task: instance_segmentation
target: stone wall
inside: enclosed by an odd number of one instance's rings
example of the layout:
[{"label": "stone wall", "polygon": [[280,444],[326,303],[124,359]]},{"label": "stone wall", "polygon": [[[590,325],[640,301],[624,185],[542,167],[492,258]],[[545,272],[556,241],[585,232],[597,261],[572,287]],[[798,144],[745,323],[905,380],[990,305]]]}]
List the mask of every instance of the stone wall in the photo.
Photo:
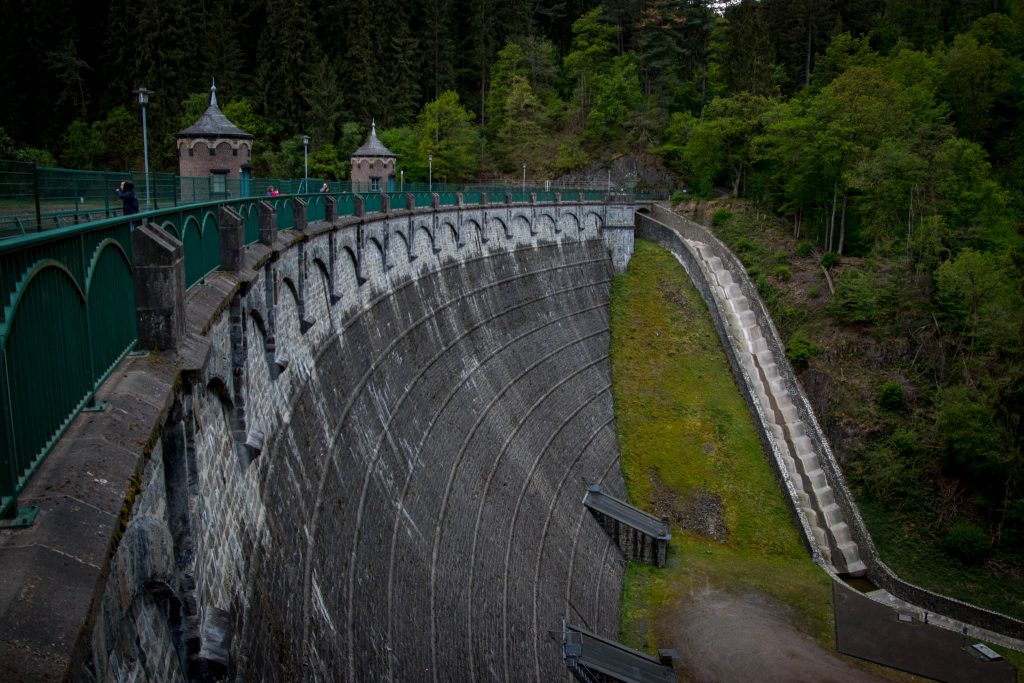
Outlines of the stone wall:
[{"label": "stone wall", "polygon": [[179,139],[177,143],[179,159],[178,175],[190,177],[205,177],[213,170],[227,170],[227,177],[236,179],[240,177],[240,167],[251,163],[251,153],[252,141],[238,138],[219,138],[213,139],[197,138],[195,139]]},{"label": "stone wall", "polygon": [[237,273],[217,273],[187,293],[187,353],[140,483],[133,514],[114,555],[79,678],[163,680],[220,677],[269,680],[554,680],[565,675],[558,642],[547,635],[565,618],[616,637],[623,564],[620,553],[579,501],[590,483],[624,498],[611,399],[607,302],[616,263],[627,261],[633,245],[624,224],[632,206],[615,206],[615,230],[605,230],[606,204],[551,204],[392,212],[277,233],[273,245],[251,244]]}]

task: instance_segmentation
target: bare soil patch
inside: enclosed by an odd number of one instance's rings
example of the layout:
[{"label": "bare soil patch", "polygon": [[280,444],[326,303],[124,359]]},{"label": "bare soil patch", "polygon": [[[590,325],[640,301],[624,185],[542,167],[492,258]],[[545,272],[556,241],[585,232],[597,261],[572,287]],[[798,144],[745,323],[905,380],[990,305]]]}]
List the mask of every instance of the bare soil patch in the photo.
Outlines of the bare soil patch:
[{"label": "bare soil patch", "polygon": [[654,486],[650,508],[655,516],[668,517],[673,528],[681,528],[719,542],[725,542],[728,537],[728,529],[725,522],[723,501],[718,494],[699,487],[693,487],[680,494],[652,473],[651,479]]},{"label": "bare soil patch", "polygon": [[775,602],[762,593],[750,592],[735,596],[711,587],[696,591],[683,603],[674,608],[660,621],[663,632],[659,634],[659,646],[675,648],[681,658],[675,665],[681,679],[695,683],[731,683],[736,681],[842,683],[868,683],[886,680],[854,665],[824,648],[794,627],[786,616],[790,608]]}]

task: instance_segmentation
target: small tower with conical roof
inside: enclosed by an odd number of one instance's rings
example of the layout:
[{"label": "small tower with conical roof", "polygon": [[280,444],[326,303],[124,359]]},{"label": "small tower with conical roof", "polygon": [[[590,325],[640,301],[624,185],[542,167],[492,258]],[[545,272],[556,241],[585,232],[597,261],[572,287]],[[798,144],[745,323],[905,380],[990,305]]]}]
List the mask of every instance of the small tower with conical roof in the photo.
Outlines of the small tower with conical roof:
[{"label": "small tower with conical roof", "polygon": [[[248,186],[251,175],[251,155],[254,136],[242,130],[230,121],[218,107],[215,83],[211,83],[210,106],[194,124],[176,134],[179,162],[179,174],[182,178],[182,200],[202,200],[212,197],[223,197],[237,194],[244,197],[249,194]],[[230,183],[229,179],[239,180],[238,185]],[[197,178],[208,179],[205,183]]]},{"label": "small tower with conical roof", "polygon": [[394,191],[396,162],[397,156],[385,147],[377,137],[375,127],[375,120],[371,125],[371,132],[365,143],[350,156],[352,191],[366,190],[375,191]]}]

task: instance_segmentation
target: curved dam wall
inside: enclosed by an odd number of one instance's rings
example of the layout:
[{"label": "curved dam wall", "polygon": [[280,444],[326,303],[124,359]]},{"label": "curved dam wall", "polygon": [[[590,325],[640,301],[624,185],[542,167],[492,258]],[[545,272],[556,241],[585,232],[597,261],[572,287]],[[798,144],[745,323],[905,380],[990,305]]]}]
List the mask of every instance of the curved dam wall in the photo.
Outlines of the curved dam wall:
[{"label": "curved dam wall", "polygon": [[615,269],[624,267],[632,250],[633,206],[582,203],[395,212],[276,233],[274,244],[250,246],[237,273],[214,273],[188,293],[186,343],[179,352],[130,359],[122,376],[164,377],[146,401],[164,402],[134,503],[94,613],[77,678],[167,680],[193,679],[386,681],[557,680],[567,675],[556,638],[564,618],[615,638],[624,563],[617,548],[581,503],[588,486],[597,482],[613,496],[625,497],[616,441],[610,382],[608,297]]},{"label": "curved dam wall", "polygon": [[[711,254],[731,277],[740,294],[747,300],[777,372],[803,426],[803,431],[817,453],[817,462],[830,489],[830,495],[857,546],[868,578],[883,591],[873,597],[888,600],[894,596],[918,608],[959,622],[956,629],[965,624],[988,632],[986,636],[998,643],[1000,634],[1017,640],[1024,636],[1024,623],[1005,615],[929,591],[901,579],[882,561],[807,397],[785,355],[785,348],[757,291],[739,260],[705,227],[662,207],[653,206],[651,215],[637,215],[637,236],[656,242],[677,255],[707,304],[740,389],[746,397],[771,465],[787,498],[798,530],[806,546],[820,566],[835,577],[846,568],[829,555],[829,539],[816,532],[799,476],[792,473],[786,462],[782,438],[762,401],[757,384],[742,359],[735,326],[730,325],[725,301],[706,268],[707,255]],[[854,590],[844,583],[837,582],[842,589]]]}]

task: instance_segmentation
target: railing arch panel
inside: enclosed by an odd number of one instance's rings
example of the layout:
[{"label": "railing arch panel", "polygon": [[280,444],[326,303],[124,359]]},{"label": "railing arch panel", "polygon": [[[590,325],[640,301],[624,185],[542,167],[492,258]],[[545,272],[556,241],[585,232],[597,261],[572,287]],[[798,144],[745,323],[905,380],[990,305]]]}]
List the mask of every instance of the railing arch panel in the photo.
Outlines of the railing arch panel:
[{"label": "railing arch panel", "polygon": [[272,202],[276,213],[276,226],[278,230],[286,230],[294,227],[294,217],[292,209],[293,204],[291,199],[277,199]]},{"label": "railing arch panel", "polygon": [[207,213],[204,217],[202,229],[202,261],[201,265],[202,271],[201,278],[220,267],[221,256],[220,251],[221,247],[219,222],[213,213]]},{"label": "railing arch panel", "polygon": [[307,198],[307,221],[315,221],[324,220],[326,215],[325,210],[325,203],[322,195],[312,195]]},{"label": "railing arch panel", "polygon": [[205,274],[203,267],[203,242],[202,229],[195,217],[189,216],[184,223],[181,240],[183,245],[185,281],[186,288],[190,287],[201,279]]},{"label": "railing arch panel", "polygon": [[259,220],[258,207],[255,202],[249,202],[238,205],[239,214],[243,217],[244,225],[245,243],[246,245],[254,243],[259,240]]},{"label": "railing arch panel", "polygon": [[344,193],[338,197],[337,204],[337,208],[338,216],[350,216],[355,214],[355,203],[354,196],[348,193]]},{"label": "railing arch panel", "polygon": [[129,254],[120,241],[108,237],[98,244],[93,253],[87,278],[87,296],[92,357],[92,367],[94,375],[93,390],[97,389],[112,369],[133,347],[137,339],[136,305],[133,272]]},{"label": "railing arch panel", "polygon": [[12,502],[16,493],[90,394],[93,384],[90,369],[89,341],[81,333],[87,326],[88,315],[86,297],[75,276],[64,264],[52,259],[45,259],[36,263],[24,276],[13,295],[8,318],[0,329],[0,350],[3,360],[0,394],[3,400],[2,442],[4,446],[0,467],[0,493],[4,509]]},{"label": "railing arch panel", "polygon": [[375,212],[380,212],[382,208],[381,193],[372,192],[370,193],[361,194],[364,201],[364,212],[368,213]]}]

